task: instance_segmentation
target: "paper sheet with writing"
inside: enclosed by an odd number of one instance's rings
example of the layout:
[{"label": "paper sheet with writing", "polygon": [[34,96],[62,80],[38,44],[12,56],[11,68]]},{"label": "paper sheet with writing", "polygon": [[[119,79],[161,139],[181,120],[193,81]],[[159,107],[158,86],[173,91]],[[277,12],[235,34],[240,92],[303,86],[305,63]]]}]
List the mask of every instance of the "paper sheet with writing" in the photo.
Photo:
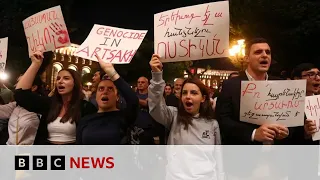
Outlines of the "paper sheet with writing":
[{"label": "paper sheet with writing", "polygon": [[180,8],[175,9],[155,14],[154,17],[154,45],[155,53],[160,55],[162,62],[168,62],[197,60],[213,58],[226,57],[228,56],[229,41],[229,1],[219,1],[221,2],[216,2]]},{"label": "paper sheet with writing", "polygon": [[78,47],[74,55],[76,56],[95,61],[97,61],[95,56],[96,54],[103,60],[110,63],[117,64],[126,64],[130,63],[136,52],[140,46],[144,38],[147,33],[147,30],[133,30],[95,24],[86,40],[82,43],[80,47]]},{"label": "paper sheet with writing", "polygon": [[241,88],[240,119],[241,121],[250,123],[260,125],[267,123],[272,123],[281,124],[288,127],[304,126],[304,116],[306,84],[306,80],[278,80],[276,81],[241,81]]},{"label": "paper sheet with writing", "polygon": [[7,57],[8,43],[8,39],[7,37],[5,38],[1,38],[0,41],[0,72],[4,72],[5,70],[6,63]]},{"label": "paper sheet with writing", "polygon": [[305,114],[307,118],[307,119],[312,120],[316,123],[317,131],[314,135],[313,133],[312,139],[315,140],[313,141],[320,140],[320,134],[319,130],[320,126],[320,95],[316,95],[318,96],[307,96],[305,100]]},{"label": "paper sheet with writing", "polygon": [[67,29],[60,6],[56,6],[42,11],[31,16],[27,18],[22,22],[24,29],[28,45],[29,53],[30,57],[36,50],[41,50],[45,52],[68,46],[71,44],[69,36]]}]

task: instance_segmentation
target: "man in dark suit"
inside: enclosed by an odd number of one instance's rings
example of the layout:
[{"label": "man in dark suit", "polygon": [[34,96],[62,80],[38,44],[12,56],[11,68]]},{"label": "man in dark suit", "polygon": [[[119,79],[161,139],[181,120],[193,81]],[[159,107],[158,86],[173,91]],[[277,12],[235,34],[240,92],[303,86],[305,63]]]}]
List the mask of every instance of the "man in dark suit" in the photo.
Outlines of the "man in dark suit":
[{"label": "man in dark suit", "polygon": [[[248,65],[245,72],[240,72],[238,77],[235,77],[223,82],[221,93],[217,100],[216,113],[219,124],[222,137],[222,144],[235,145],[250,145],[275,144],[282,144],[284,139],[289,135],[289,129],[281,125],[273,124],[264,124],[260,126],[240,121],[240,105],[241,81],[254,81],[279,80],[279,78],[268,76],[267,72],[269,69],[271,62],[271,50],[266,40],[262,38],[258,38],[250,41],[246,44],[246,55],[244,58]],[[224,146],[224,154],[226,170],[230,174],[237,179],[246,179],[252,176],[253,171],[259,166],[261,158],[267,159],[267,161],[280,157],[283,164],[280,164],[275,167],[270,166],[275,170],[271,174],[273,180],[275,176],[282,177],[286,175],[286,171],[284,169],[286,161],[285,157],[281,157],[282,150],[280,151],[269,153],[263,153],[260,147],[238,146],[235,148],[230,148],[230,146]]]},{"label": "man in dark suit", "polygon": [[252,144],[268,144],[272,142],[276,139],[283,139],[287,137],[289,133],[289,129],[281,125],[271,124],[265,124],[260,126],[243,122],[241,122],[239,117],[240,107],[241,81],[277,80],[279,80],[279,78],[268,76],[267,72],[269,69],[271,62],[271,50],[266,40],[262,38],[257,38],[249,42],[246,47],[246,52],[245,61],[249,64],[245,72],[241,72],[239,76],[228,80],[223,83],[222,90],[217,102],[216,112],[223,139],[223,144],[243,145]]}]

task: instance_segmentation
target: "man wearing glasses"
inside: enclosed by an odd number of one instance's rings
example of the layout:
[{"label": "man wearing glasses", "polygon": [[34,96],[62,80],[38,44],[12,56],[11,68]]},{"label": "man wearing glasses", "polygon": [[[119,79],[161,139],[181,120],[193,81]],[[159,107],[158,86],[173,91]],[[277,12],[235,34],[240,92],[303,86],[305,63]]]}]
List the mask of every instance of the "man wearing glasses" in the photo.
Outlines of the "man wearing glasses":
[{"label": "man wearing glasses", "polygon": [[[316,95],[319,90],[320,84],[320,72],[318,68],[312,64],[308,63],[303,63],[295,67],[292,73],[292,78],[293,80],[306,79],[307,83],[306,84],[306,96],[311,96]],[[293,144],[304,145],[310,145],[315,144],[319,145],[319,142],[315,141],[312,141],[311,136],[315,133],[317,129],[314,120],[310,120],[306,119],[304,127],[299,127],[295,128],[295,131],[293,135]]]},{"label": "man wearing glasses", "polygon": [[[318,146],[308,147],[310,148],[306,148],[303,153],[305,155],[300,155],[294,154],[295,164],[299,163],[300,164],[307,164],[309,168],[300,168],[299,166],[295,166],[292,170],[291,177],[288,179],[317,179],[318,164],[318,160],[319,154]],[[306,86],[306,96],[311,96],[316,95],[319,90],[320,80],[320,72],[318,68],[312,64],[308,63],[303,63],[295,67],[292,73],[292,79],[295,80],[304,79],[307,81]],[[292,145],[319,145],[319,141],[313,141],[312,136],[317,130],[314,120],[310,120],[305,118],[305,125],[300,127],[295,127],[292,134],[291,141]]]}]

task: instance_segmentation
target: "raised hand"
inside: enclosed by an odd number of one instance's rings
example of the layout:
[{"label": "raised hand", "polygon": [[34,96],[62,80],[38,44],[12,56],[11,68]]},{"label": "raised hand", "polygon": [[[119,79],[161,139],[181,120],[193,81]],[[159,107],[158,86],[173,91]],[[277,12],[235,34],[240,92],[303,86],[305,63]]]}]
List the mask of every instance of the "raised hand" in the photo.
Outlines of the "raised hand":
[{"label": "raised hand", "polygon": [[149,64],[150,64],[150,66],[153,72],[158,72],[162,71],[163,67],[163,66],[160,60],[160,56],[156,54],[153,54],[153,55]]},{"label": "raised hand", "polygon": [[58,42],[62,43],[60,44],[65,44],[69,42],[70,41],[69,38],[68,32],[62,24],[58,25],[57,23],[51,23],[51,25],[49,26],[52,31],[58,36],[59,36],[58,38]]},{"label": "raised hand", "polygon": [[41,64],[43,61],[44,55],[43,57],[43,52],[41,51],[36,51],[36,52],[32,54],[31,59],[32,63],[34,63]]},{"label": "raised hand", "polygon": [[95,55],[99,62],[101,68],[104,70],[107,75],[108,76],[110,77],[114,75],[114,73],[116,73],[115,69],[113,65],[114,64],[104,62],[97,54]]}]

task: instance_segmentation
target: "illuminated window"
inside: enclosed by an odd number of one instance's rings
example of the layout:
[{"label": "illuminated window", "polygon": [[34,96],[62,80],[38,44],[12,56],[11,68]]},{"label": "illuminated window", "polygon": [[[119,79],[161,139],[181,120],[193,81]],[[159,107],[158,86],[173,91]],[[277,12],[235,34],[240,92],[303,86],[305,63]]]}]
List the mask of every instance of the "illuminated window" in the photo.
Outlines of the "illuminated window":
[{"label": "illuminated window", "polygon": [[77,66],[76,66],[72,64],[71,63],[68,67],[68,69],[73,69],[71,70],[77,71]]},{"label": "illuminated window", "polygon": [[86,66],[85,65],[82,69],[82,76],[91,72],[91,71],[90,67]]}]

